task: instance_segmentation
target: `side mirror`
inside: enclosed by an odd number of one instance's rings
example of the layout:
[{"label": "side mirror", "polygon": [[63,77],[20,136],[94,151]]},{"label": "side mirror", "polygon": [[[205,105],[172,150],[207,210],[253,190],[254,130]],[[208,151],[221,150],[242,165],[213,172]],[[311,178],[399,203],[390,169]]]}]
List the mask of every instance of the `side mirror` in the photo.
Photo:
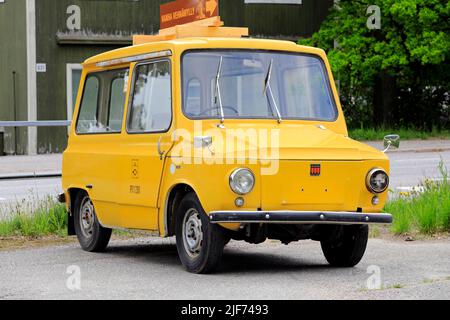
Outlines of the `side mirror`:
[{"label": "side mirror", "polygon": [[393,148],[398,149],[400,146],[400,136],[398,135],[386,135],[388,136],[384,137],[384,146],[385,150],[382,152],[386,152],[391,148]]}]

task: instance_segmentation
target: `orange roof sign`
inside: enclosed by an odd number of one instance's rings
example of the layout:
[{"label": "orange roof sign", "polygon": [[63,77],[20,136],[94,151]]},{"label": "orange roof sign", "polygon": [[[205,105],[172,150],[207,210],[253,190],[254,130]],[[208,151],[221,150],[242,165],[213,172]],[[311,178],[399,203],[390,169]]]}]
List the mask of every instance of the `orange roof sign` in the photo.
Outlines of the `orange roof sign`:
[{"label": "orange roof sign", "polygon": [[179,25],[189,23],[215,17],[219,15],[219,11],[218,0],[177,0],[160,6],[160,29],[170,28]]}]

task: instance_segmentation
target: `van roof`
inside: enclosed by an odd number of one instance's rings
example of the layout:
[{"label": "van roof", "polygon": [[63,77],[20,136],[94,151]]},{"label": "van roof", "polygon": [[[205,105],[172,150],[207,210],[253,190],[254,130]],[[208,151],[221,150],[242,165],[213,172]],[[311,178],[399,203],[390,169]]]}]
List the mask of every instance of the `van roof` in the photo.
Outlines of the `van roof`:
[{"label": "van roof", "polygon": [[178,48],[197,48],[201,49],[214,48],[218,49],[223,48],[250,49],[259,49],[302,52],[314,54],[320,54],[325,52],[321,49],[297,45],[297,44],[291,41],[266,39],[244,38],[218,38],[196,37],[184,38],[147,43],[125,47],[100,54],[87,59],[83,64],[91,64],[143,54],[163,50],[175,50]]}]

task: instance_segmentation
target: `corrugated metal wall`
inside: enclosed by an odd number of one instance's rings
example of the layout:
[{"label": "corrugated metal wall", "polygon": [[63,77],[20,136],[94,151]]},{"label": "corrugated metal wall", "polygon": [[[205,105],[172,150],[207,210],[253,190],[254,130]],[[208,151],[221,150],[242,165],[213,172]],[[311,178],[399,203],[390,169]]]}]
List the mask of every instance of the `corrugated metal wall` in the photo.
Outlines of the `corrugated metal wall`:
[{"label": "corrugated metal wall", "polygon": [[[159,5],[169,1],[157,0],[110,0],[106,1],[90,0],[36,0],[36,19],[37,63],[46,63],[46,72],[37,74],[37,90],[38,120],[61,120],[67,118],[66,67],[67,63],[80,63],[90,56],[125,45],[125,43],[110,45],[100,44],[95,42],[71,44],[57,40],[57,35],[61,38],[73,37],[81,39],[88,39],[93,35],[109,36],[114,35],[121,39],[125,36],[138,33],[151,34],[159,31]],[[220,5],[220,14],[227,26],[248,26],[252,35],[257,36],[293,39],[309,35],[319,28],[334,0],[303,0],[303,5],[257,4],[245,4],[243,0],[221,0]],[[66,128],[39,128],[38,133],[38,153],[62,152],[66,146],[67,132]],[[0,43],[9,42],[10,38],[24,39],[25,19],[13,19],[7,11],[0,8],[0,27],[7,24],[11,29],[22,30],[22,34],[10,35]],[[67,8],[71,5],[78,5],[81,10],[81,30],[75,33],[68,31],[67,24],[68,15]],[[8,73],[17,59],[27,57],[25,48],[19,46],[9,54],[15,57],[8,64]],[[10,119],[12,108],[0,112],[0,119]],[[0,99],[6,96],[10,97],[10,87],[0,92]],[[27,99],[23,86],[19,88],[22,99]],[[24,3],[24,0],[7,0],[7,4],[17,2]],[[17,11],[26,12],[24,4]],[[3,82],[8,80],[1,78]]]},{"label": "corrugated metal wall", "polygon": [[295,39],[308,36],[319,29],[321,23],[325,18],[329,10],[334,3],[334,0],[303,0],[301,5],[289,4],[245,4],[243,0],[223,0],[220,4],[220,14],[228,26],[249,26],[251,35],[256,36],[290,38]]},{"label": "corrugated metal wall", "polygon": [[[27,66],[25,0],[14,0],[0,3],[0,120],[27,120]],[[27,129],[13,129],[7,128],[5,131],[5,152],[11,154],[15,153],[22,154],[25,152],[27,141]],[[14,96],[14,87],[16,92]]]}]

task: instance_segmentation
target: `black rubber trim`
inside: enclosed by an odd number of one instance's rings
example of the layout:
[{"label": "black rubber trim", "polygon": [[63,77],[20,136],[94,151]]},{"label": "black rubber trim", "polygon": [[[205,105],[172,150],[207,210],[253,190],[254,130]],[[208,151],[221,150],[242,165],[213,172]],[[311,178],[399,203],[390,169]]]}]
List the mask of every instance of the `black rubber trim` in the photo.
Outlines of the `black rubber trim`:
[{"label": "black rubber trim", "polygon": [[312,212],[282,211],[268,212],[260,211],[256,212],[236,211],[224,211],[220,212],[210,212],[210,221],[213,223],[280,223],[303,224],[391,224],[393,219],[391,214],[382,213],[370,214],[350,212]]}]

